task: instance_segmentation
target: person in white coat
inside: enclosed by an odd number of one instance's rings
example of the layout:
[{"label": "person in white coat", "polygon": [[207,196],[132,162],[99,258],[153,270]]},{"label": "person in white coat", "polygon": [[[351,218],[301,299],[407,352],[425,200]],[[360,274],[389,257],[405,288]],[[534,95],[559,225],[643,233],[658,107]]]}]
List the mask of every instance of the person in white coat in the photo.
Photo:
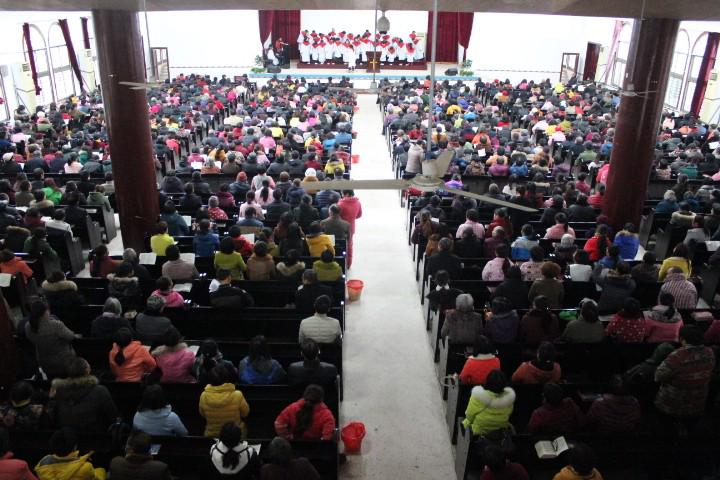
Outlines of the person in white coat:
[{"label": "person in white coat", "polygon": [[407,55],[407,49],[406,51],[405,44],[401,41],[403,40],[399,40],[396,46],[397,52],[397,57],[398,63],[402,64],[406,63]]},{"label": "person in white coat", "polygon": [[268,60],[269,61],[273,63],[271,64],[275,66],[279,65],[279,61],[272,47],[271,47],[266,50],[266,56]]},{"label": "person in white coat", "polygon": [[298,44],[299,51],[300,57],[301,62],[306,63],[310,63],[310,48],[311,50],[310,41],[304,40]]},{"label": "person in white coat", "polygon": [[318,58],[319,52],[319,47],[317,43],[313,43],[311,47],[310,48],[310,53],[311,61],[313,62],[317,62],[319,57]]},{"label": "person in white coat", "polygon": [[321,64],[325,63],[326,57],[325,49],[326,45],[327,44],[323,41],[322,40],[318,46],[318,62]]}]

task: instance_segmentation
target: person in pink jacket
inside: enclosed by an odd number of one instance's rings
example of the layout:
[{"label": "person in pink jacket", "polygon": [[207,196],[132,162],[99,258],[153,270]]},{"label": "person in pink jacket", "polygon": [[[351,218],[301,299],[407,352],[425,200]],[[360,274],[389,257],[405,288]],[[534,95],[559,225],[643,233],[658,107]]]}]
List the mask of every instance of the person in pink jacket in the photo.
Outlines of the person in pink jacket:
[{"label": "person in pink jacket", "polygon": [[673,295],[667,292],[662,292],[659,297],[659,305],[655,306],[649,311],[645,313],[645,341],[649,343],[678,342],[679,332],[684,323],[680,314],[674,307],[675,301]]},{"label": "person in pink jacket", "polygon": [[194,383],[196,380],[192,372],[195,359],[195,355],[181,339],[180,334],[176,328],[170,327],[163,336],[163,345],[155,349],[152,354],[155,358],[157,365],[162,371],[162,375],[160,381],[164,383]]},{"label": "person in pink jacket", "polygon": [[162,297],[165,301],[165,308],[178,308],[183,306],[185,301],[181,294],[173,289],[173,283],[171,279],[162,275],[156,282],[156,289],[151,295]]},{"label": "person in pink jacket", "polygon": [[355,230],[355,221],[362,216],[362,209],[360,201],[354,195],[354,191],[350,190],[344,190],[342,193],[344,197],[337,202],[341,209],[341,218],[350,224],[350,234],[347,240],[347,267],[350,268],[353,257],[353,238]]},{"label": "person in pink jacket", "polygon": [[561,240],[562,236],[568,234],[575,238],[576,236],[574,229],[568,225],[568,221],[567,217],[564,213],[560,212],[555,215],[555,225],[547,229],[544,238],[554,240]]}]

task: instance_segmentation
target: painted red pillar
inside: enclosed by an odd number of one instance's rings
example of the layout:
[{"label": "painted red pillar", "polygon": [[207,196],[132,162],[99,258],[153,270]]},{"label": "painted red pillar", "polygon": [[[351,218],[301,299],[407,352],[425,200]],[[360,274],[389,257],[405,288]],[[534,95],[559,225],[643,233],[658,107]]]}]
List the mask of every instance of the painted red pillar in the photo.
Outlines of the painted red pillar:
[{"label": "painted red pillar", "polygon": [[119,81],[146,82],[142,43],[137,12],[116,10],[93,10],[93,18],[98,54],[102,92],[110,138],[110,149],[114,178],[116,199],[119,211],[121,231],[124,245],[142,251],[144,238],[157,221],[159,210],[156,177],[146,95],[146,90],[133,90],[124,85],[120,85]]},{"label": "painted red pillar", "polygon": [[627,91],[639,93],[635,96],[626,93],[622,97],[618,113],[604,208],[612,226],[620,229],[627,221],[638,225],[646,196],[654,149],[679,25],[679,21],[672,19],[635,19],[623,87]]}]

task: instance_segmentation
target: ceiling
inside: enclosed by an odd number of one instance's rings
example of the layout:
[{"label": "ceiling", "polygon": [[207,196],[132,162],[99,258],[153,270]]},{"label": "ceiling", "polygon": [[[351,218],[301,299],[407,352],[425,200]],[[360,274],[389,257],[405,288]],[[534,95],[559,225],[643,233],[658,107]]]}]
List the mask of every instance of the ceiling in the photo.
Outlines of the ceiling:
[{"label": "ceiling", "polygon": [[[672,18],[682,20],[720,21],[720,0],[696,0],[690,3],[673,0],[450,0],[439,0],[439,10],[444,11],[463,11],[548,14],[584,16],[639,18]],[[285,9],[322,10],[373,10],[377,0],[296,0],[292,3],[285,0],[70,0],[3,0],[0,4],[0,10],[85,11],[95,9],[111,9],[142,10],[146,1],[148,11],[179,10]],[[388,10],[432,10],[434,0],[378,0],[379,9]]]}]

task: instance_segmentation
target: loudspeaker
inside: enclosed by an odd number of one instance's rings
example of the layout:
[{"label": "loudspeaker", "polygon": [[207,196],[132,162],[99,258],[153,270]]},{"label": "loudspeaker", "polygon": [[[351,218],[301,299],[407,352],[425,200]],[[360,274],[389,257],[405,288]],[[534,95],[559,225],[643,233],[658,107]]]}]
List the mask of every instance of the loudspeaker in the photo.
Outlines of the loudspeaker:
[{"label": "loudspeaker", "polygon": [[450,68],[445,71],[445,75],[448,76],[456,76],[458,75],[458,71],[457,68]]},{"label": "loudspeaker", "polygon": [[267,72],[270,73],[279,73],[281,72],[281,68],[278,66],[271,66],[267,67]]}]

